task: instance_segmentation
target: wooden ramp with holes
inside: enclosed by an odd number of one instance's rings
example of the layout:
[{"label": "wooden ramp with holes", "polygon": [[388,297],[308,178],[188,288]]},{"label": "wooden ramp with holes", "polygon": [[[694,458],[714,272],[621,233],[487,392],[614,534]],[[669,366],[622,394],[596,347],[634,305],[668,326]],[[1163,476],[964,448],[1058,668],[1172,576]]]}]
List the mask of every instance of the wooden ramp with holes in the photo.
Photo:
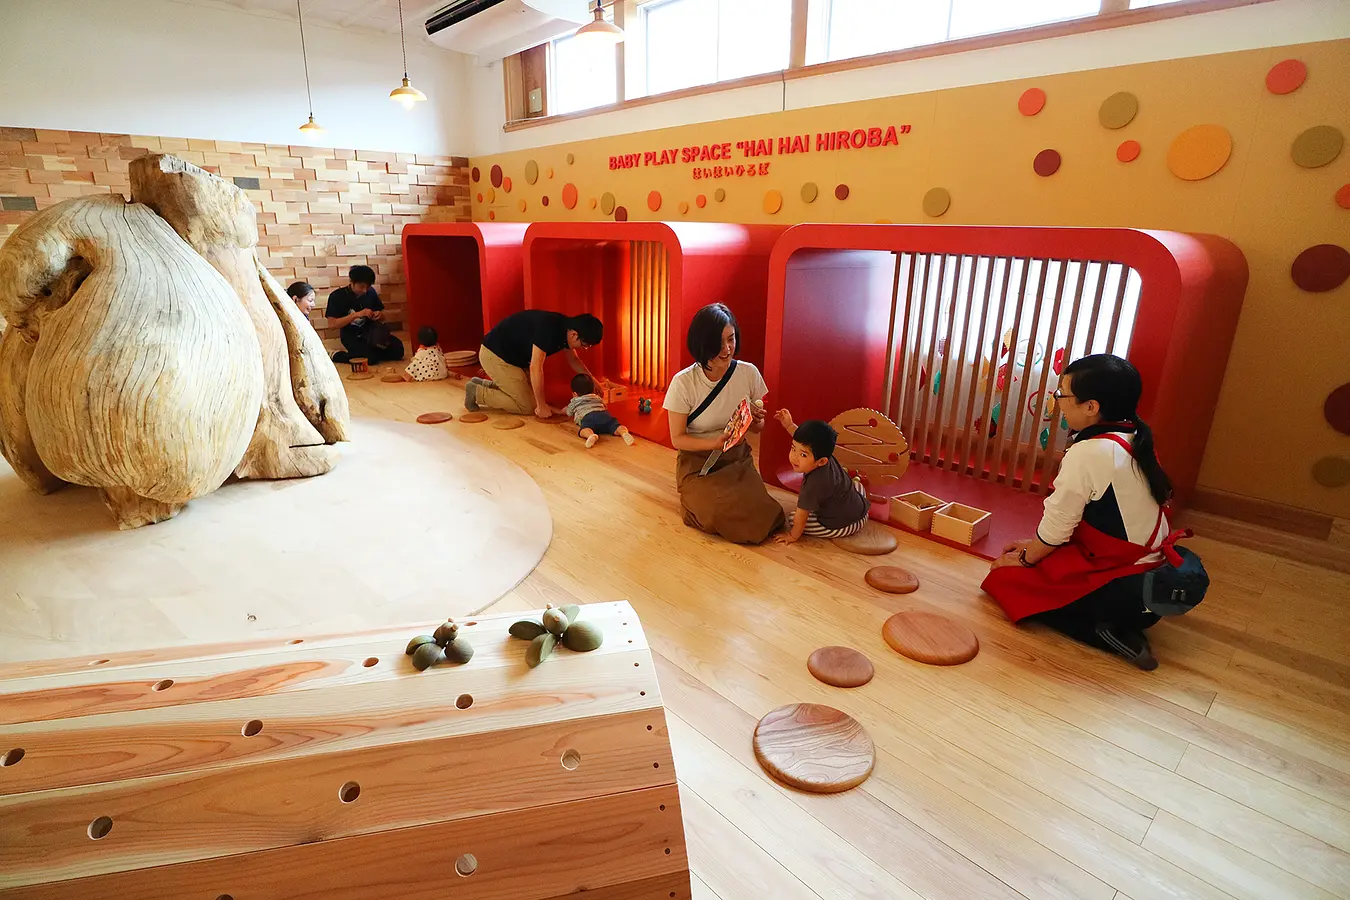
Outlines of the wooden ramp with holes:
[{"label": "wooden ramp with holes", "polygon": [[0,900],[196,900],[350,900],[438,898],[540,900],[584,895],[589,900],[688,900],[691,890],[679,799],[662,702],[648,645],[632,607],[620,602],[583,606],[580,617],[602,626],[605,644],[589,654],[559,649],[535,670],[525,666],[526,643],[507,636],[517,613],[462,621],[462,632],[476,648],[471,663],[416,672],[404,650],[409,638],[433,627],[181,649],[0,666]]}]

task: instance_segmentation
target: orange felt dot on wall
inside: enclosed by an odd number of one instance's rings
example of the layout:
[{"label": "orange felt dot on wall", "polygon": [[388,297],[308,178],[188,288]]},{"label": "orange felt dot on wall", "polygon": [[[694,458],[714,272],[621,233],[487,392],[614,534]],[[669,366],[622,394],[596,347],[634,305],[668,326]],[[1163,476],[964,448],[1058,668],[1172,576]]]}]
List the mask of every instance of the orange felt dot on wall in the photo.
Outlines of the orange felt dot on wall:
[{"label": "orange felt dot on wall", "polygon": [[647,197],[647,203],[649,210],[655,212],[660,210],[662,205],[662,197],[659,191],[650,191]]},{"label": "orange felt dot on wall", "polygon": [[499,187],[502,185],[503,177],[503,173],[500,166],[494,164],[490,170],[490,182],[493,187]]},{"label": "orange felt dot on wall", "polygon": [[680,201],[677,208],[680,214],[683,215],[687,214],[689,210],[689,203],[686,201]]},{"label": "orange felt dot on wall", "polygon": [[482,192],[477,193],[477,202],[482,203],[484,200],[484,196]]},{"label": "orange felt dot on wall", "polygon": [[1197,181],[1212,176],[1222,169],[1229,159],[1232,149],[1232,139],[1226,129],[1219,125],[1207,124],[1191,127],[1177,136],[1169,148],[1167,158],[1168,169],[1178,178],[1189,181]]},{"label": "orange felt dot on wall", "polygon": [[495,211],[490,210],[488,213],[488,219],[491,220],[495,220],[496,216],[495,215]]},{"label": "orange felt dot on wall", "polygon": [[1048,177],[1056,173],[1061,166],[1062,158],[1059,152],[1053,149],[1044,149],[1037,154],[1033,162],[1033,168],[1037,175]]},{"label": "orange felt dot on wall", "polygon": [[707,205],[707,200],[706,195],[700,194],[695,197],[695,205],[699,208],[703,208]]},{"label": "orange felt dot on wall", "polygon": [[1018,110],[1025,116],[1034,116],[1041,112],[1045,105],[1047,97],[1045,92],[1038,88],[1029,88],[1023,92],[1018,101]]},{"label": "orange felt dot on wall", "polygon": [[849,186],[845,184],[839,184],[836,187],[834,192],[836,199],[841,201],[845,200],[849,197],[850,191]]},{"label": "orange felt dot on wall", "polygon": [[763,209],[766,214],[776,214],[781,210],[783,203],[783,195],[777,190],[770,190],[765,193],[763,200]]},{"label": "orange felt dot on wall", "polygon": [[1350,183],[1346,183],[1335,194],[1336,203],[1342,208],[1350,210]]},{"label": "orange felt dot on wall", "polygon": [[624,222],[628,221],[628,212],[625,206],[616,206],[613,213],[615,221],[620,222]]},{"label": "orange felt dot on wall", "polygon": [[510,193],[512,190],[512,181],[509,177],[505,177],[502,184],[502,188],[506,193]]},{"label": "orange felt dot on wall", "polygon": [[1307,67],[1301,60],[1293,59],[1286,59],[1276,64],[1268,71],[1265,81],[1267,89],[1274,94],[1281,95],[1290,93],[1302,86],[1307,76]]},{"label": "orange felt dot on wall", "polygon": [[1126,140],[1119,145],[1116,152],[1117,159],[1121,162],[1126,163],[1132,162],[1139,157],[1141,150],[1141,146],[1139,142],[1134,140]]},{"label": "orange felt dot on wall", "polygon": [[564,207],[570,210],[577,206],[578,198],[578,192],[576,186],[571,183],[566,183],[562,190],[562,200]]}]

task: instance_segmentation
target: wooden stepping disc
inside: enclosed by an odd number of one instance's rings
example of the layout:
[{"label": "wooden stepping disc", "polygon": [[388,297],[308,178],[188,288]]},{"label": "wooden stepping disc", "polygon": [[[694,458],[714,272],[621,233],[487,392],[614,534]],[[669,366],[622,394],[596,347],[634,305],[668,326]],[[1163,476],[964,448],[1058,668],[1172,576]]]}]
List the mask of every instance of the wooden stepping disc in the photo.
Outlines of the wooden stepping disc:
[{"label": "wooden stepping disc", "polygon": [[400,383],[404,381],[402,374],[390,373],[392,374],[386,374],[381,377],[381,381],[384,383]]},{"label": "wooden stepping disc", "polygon": [[869,682],[874,674],[874,667],[868,658],[855,649],[839,646],[830,646],[817,649],[808,657],[807,668],[813,676],[824,683],[838,687],[848,688],[861,686]]},{"label": "wooden stepping disc", "polygon": [[910,609],[893,615],[883,624],[883,637],[888,645],[906,657],[931,665],[957,665],[973,659],[978,653],[979,643],[975,634],[963,625],[941,615]]},{"label": "wooden stepping disc", "polygon": [[479,423],[489,420],[487,414],[480,412],[471,412],[463,413],[459,418],[460,423]]},{"label": "wooden stepping disc", "polygon": [[374,373],[367,371],[362,372],[355,372],[347,376],[347,380],[356,381],[361,381],[374,378]]},{"label": "wooden stepping disc", "polygon": [[499,430],[510,430],[522,427],[524,423],[523,419],[515,417],[508,417],[504,418],[498,418],[493,421],[493,427]]},{"label": "wooden stepping disc", "polygon": [[903,568],[894,566],[878,566],[870,569],[865,573],[865,581],[871,586],[886,593],[905,594],[915,591],[919,585],[919,580],[914,574]]},{"label": "wooden stepping disc", "polygon": [[824,705],[800,703],[779,707],[763,717],[756,727],[753,744],[757,760],[771,776],[791,787],[814,793],[838,793],[859,785],[869,776],[875,766],[875,752],[872,740],[860,723],[841,711]]},{"label": "wooden stepping disc", "polygon": [[450,421],[455,417],[451,413],[445,412],[430,412],[419,415],[416,420],[419,424],[438,424]]},{"label": "wooden stepping disc", "polygon": [[882,555],[894,551],[898,545],[897,539],[892,531],[869,519],[860,531],[850,536],[833,539],[836,546],[848,551],[862,555]]}]

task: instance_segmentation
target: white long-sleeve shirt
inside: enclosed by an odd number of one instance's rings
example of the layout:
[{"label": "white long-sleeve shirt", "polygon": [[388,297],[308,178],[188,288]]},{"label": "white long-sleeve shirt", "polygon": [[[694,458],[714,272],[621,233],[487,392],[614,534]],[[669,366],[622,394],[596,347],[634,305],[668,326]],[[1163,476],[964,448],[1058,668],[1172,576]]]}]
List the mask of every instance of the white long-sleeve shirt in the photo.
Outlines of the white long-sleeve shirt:
[{"label": "white long-sleeve shirt", "polygon": [[[1154,544],[1170,530],[1165,514],[1159,530],[1159,506],[1150,492],[1148,482],[1128,452],[1111,438],[1097,437],[1073,444],[1065,454],[1051,494],[1045,499],[1043,516],[1037,530],[1038,539],[1049,545],[1066,544],[1081,521],[1110,536],[1144,546],[1155,533]],[[1139,562],[1157,562],[1162,555],[1155,553],[1142,556]],[[1132,444],[1134,435],[1123,432],[1120,437]]]}]

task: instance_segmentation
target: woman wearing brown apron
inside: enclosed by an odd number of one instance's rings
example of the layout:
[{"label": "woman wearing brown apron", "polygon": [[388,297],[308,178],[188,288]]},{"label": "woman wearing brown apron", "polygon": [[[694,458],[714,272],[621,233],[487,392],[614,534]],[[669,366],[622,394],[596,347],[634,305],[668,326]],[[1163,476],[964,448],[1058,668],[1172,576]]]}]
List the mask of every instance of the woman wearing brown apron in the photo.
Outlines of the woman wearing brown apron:
[{"label": "woman wearing brown apron", "polygon": [[768,390],[756,366],[735,359],[738,325],[730,310],[721,303],[707,306],[695,313],[688,330],[687,347],[696,362],[673,377],[664,398],[673,446],[679,451],[676,477],[685,524],[736,543],[758,544],[782,528],[786,517],[780,504],[768,494],[745,440],[738,443],[721,455],[707,474],[699,474],[711,453],[722,445],[725,425],[743,400],[750,400],[753,417],[751,432],[762,431],[766,415],[761,402]]}]

